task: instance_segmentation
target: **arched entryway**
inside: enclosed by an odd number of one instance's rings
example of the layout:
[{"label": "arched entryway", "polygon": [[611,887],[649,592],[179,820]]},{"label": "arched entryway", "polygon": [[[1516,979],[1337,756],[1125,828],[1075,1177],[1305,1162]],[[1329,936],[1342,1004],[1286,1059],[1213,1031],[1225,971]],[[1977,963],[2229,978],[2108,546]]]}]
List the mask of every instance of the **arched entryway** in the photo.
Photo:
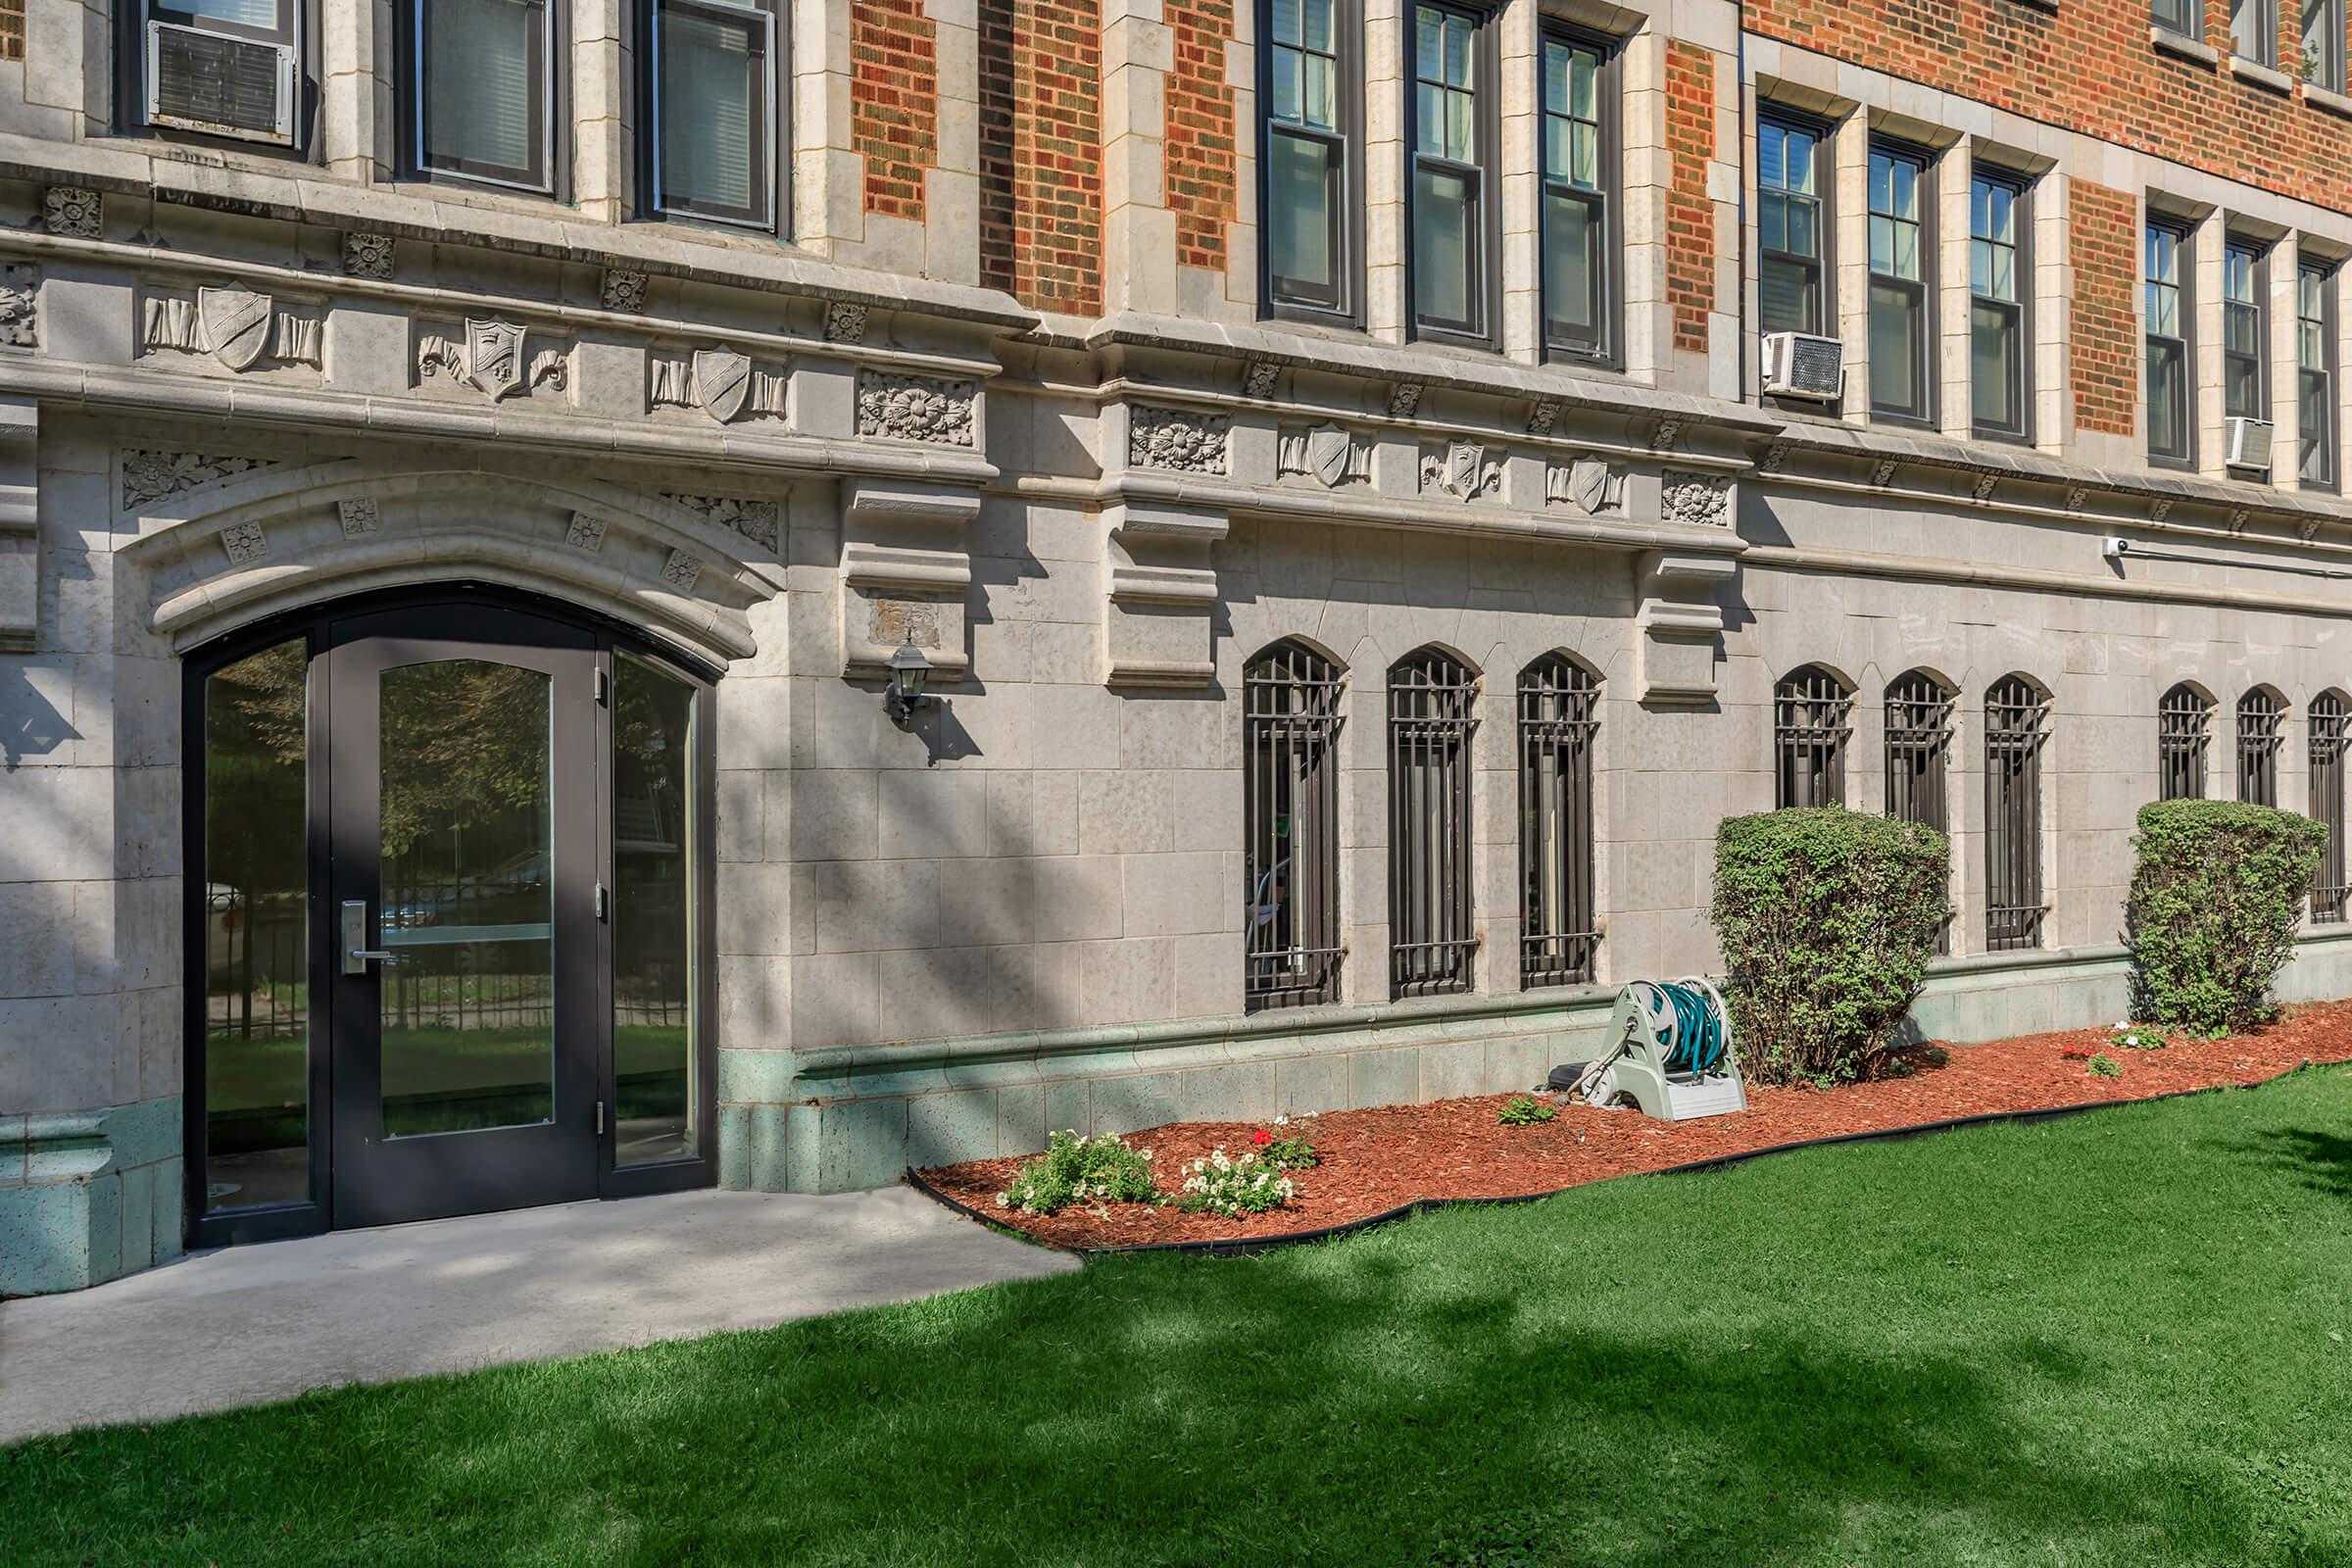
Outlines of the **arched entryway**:
[{"label": "arched entryway", "polygon": [[190,651],[185,665],[187,1146],[192,1241],[208,1244],[709,1184],[714,1175],[710,817],[713,668],[616,622],[514,589],[447,583],[370,594],[278,614]]}]

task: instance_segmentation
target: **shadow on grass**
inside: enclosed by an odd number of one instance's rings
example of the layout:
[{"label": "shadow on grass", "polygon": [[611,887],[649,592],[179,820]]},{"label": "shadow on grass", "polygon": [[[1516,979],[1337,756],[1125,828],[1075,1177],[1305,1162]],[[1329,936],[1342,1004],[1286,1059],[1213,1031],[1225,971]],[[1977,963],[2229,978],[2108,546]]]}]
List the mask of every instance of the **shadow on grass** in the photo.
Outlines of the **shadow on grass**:
[{"label": "shadow on grass", "polygon": [[2352,1137],[2314,1128],[2269,1130],[2260,1135],[2255,1146],[2265,1152],[2270,1163],[2299,1174],[2307,1185],[2320,1192],[2338,1198],[2352,1199]]}]

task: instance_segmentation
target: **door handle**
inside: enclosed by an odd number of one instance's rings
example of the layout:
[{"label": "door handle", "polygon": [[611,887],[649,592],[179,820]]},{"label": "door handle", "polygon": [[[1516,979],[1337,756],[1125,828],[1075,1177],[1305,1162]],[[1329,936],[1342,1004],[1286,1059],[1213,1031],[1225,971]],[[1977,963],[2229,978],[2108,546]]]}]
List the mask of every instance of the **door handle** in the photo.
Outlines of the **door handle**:
[{"label": "door handle", "polygon": [[342,952],[341,972],[347,976],[366,975],[368,962],[398,963],[400,957],[394,952],[368,948],[368,907],[366,901],[352,900],[343,902],[340,907],[340,933]]}]

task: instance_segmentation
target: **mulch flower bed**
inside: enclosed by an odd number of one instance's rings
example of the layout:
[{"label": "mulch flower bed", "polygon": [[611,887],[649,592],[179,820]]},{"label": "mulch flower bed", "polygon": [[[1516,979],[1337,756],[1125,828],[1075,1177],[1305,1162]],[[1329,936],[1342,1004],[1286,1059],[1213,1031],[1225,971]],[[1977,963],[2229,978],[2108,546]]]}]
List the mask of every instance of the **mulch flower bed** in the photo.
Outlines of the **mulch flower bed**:
[{"label": "mulch flower bed", "polygon": [[[1286,1128],[1310,1138],[1321,1163],[1296,1174],[1297,1196],[1284,1208],[1232,1219],[1138,1203],[1115,1204],[1101,1212],[1075,1205],[1044,1217],[997,1206],[1021,1158],[995,1158],[934,1168],[920,1173],[940,1193],[1006,1226],[1053,1245],[1083,1248],[1268,1237],[1346,1224],[1415,1201],[1520,1196],[1803,1141],[1938,1122],[1967,1116],[2130,1100],[2271,1078],[2304,1063],[2352,1057],[2352,1001],[2301,1006],[2254,1035],[2209,1041],[2176,1036],[2167,1050],[2122,1050],[2102,1028],[1949,1048],[1947,1062],[1933,1065],[1925,1046],[1904,1054],[1914,1072],[1829,1090],[1749,1087],[1747,1111],[1682,1124],[1659,1123],[1634,1110],[1603,1110],[1552,1096],[1556,1119],[1520,1128],[1497,1125],[1506,1095],[1322,1113]],[[1156,1183],[1172,1193],[1187,1163],[1220,1146],[1236,1155],[1250,1149],[1259,1123],[1174,1123],[1129,1135],[1128,1143],[1152,1151]],[[2121,1077],[2097,1077],[2086,1067],[2089,1054],[2102,1052],[2123,1068]]]}]

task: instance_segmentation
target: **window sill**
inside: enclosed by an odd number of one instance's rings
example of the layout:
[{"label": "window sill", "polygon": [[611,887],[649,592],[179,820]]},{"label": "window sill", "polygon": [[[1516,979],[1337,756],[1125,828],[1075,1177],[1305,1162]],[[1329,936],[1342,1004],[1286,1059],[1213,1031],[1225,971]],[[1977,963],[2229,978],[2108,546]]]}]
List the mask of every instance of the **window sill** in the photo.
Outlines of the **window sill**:
[{"label": "window sill", "polygon": [[2216,50],[2198,40],[2174,31],[2160,25],[2150,25],[2150,45],[2160,52],[2168,53],[2188,61],[2210,67],[2218,66],[2220,57]]},{"label": "window sill", "polygon": [[2290,97],[2293,92],[2293,79],[2280,72],[2246,59],[2233,57],[2230,64],[2231,74],[2236,79]]},{"label": "window sill", "polygon": [[2307,81],[2303,85],[2303,95],[2306,101],[2315,106],[2334,114],[2352,118],[2352,97]]}]

